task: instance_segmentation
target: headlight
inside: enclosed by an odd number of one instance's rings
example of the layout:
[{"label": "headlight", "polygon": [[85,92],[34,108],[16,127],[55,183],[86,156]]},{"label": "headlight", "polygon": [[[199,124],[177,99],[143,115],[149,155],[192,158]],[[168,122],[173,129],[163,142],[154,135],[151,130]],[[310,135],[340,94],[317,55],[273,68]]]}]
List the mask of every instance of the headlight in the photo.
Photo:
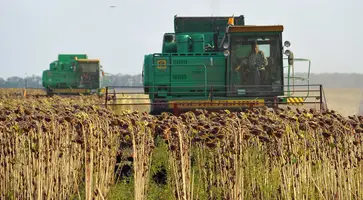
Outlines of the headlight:
[{"label": "headlight", "polygon": [[290,45],[291,45],[289,41],[285,41],[284,44],[285,47],[290,47]]},{"label": "headlight", "polygon": [[228,43],[224,43],[223,46],[224,49],[228,49],[229,45]]},{"label": "headlight", "polygon": [[227,50],[224,51],[224,55],[225,57],[229,56],[230,52]]},{"label": "headlight", "polygon": [[291,51],[289,50],[285,50],[284,54],[287,56],[289,56],[291,53]]}]

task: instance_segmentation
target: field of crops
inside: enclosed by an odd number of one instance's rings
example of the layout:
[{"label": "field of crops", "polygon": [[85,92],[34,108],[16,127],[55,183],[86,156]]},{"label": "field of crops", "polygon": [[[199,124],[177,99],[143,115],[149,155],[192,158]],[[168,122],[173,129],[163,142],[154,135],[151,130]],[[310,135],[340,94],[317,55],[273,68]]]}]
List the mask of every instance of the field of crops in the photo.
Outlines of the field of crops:
[{"label": "field of crops", "polygon": [[13,95],[10,91],[1,91],[0,100],[0,195],[2,199],[160,199],[336,199],[363,199],[363,117],[345,117],[334,111],[318,113],[313,110],[291,109],[272,111],[266,109],[252,110],[245,113],[231,113],[227,111],[212,113],[202,111],[186,113],[178,117],[166,114],[159,116],[152,116],[145,113],[122,110],[115,113],[99,106],[100,100],[96,97],[51,97]]}]

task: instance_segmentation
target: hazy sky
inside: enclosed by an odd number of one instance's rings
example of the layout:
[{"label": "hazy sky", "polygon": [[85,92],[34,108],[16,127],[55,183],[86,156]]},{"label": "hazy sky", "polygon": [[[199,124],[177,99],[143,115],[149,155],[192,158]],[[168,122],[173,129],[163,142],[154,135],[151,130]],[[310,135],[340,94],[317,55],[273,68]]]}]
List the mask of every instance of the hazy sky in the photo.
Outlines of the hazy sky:
[{"label": "hazy sky", "polygon": [[[285,28],[283,38],[291,42],[291,50],[295,53],[295,57],[311,58],[312,62],[312,72],[352,72],[363,73],[362,55],[363,39],[362,13],[363,5],[363,0],[349,0],[345,1],[331,0],[266,0],[255,1],[231,0],[227,1],[217,0],[185,0],[181,1],[171,0],[44,0],[0,0],[0,55],[1,77],[33,75],[41,75],[42,71],[49,67],[49,63],[57,59],[58,53],[86,53],[92,58],[100,58],[105,70],[110,73],[135,74],[141,73],[144,54],[160,52],[163,32],[173,32],[173,18],[175,14],[180,16],[241,15],[245,16],[247,24],[282,24]],[[304,66],[299,66],[298,71],[305,71]],[[110,8],[109,5],[116,5],[116,8]]]}]

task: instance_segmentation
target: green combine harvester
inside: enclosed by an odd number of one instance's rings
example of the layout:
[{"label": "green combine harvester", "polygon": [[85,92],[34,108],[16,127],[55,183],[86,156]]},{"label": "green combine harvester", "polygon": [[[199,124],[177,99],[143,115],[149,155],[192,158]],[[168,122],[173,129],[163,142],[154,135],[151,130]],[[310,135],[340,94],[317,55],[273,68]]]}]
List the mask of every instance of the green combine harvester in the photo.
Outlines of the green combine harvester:
[{"label": "green combine harvester", "polygon": [[82,94],[86,95],[91,94],[96,94],[102,96],[105,92],[105,88],[102,88],[102,78],[104,74],[101,67],[99,59],[88,59],[87,54],[59,54],[58,59],[50,64],[50,69],[43,71],[42,78],[42,83],[48,95],[75,95]]},{"label": "green combine harvester", "polygon": [[[162,52],[145,55],[142,73],[144,92],[148,95],[151,102],[151,112],[156,114],[164,111],[200,109],[229,109],[229,110],[261,106],[276,107],[280,104],[303,104],[309,95],[310,90],[309,79],[294,76],[294,61],[309,61],[308,76],[310,72],[310,60],[294,58],[292,51],[285,49],[291,45],[288,41],[283,42],[282,35],[284,27],[280,25],[267,26],[245,25],[245,19],[242,15],[234,17],[174,17],[174,33],[165,33],[163,37]],[[295,96],[298,86],[305,86],[305,92]],[[249,54],[255,50],[256,44],[263,54]],[[295,81],[306,81],[307,85],[294,85]],[[284,66],[284,60],[288,60],[288,66]],[[284,78],[284,69],[287,69],[287,76]],[[321,86],[317,85],[319,87],[321,96]],[[287,58],[282,57],[285,53]]]}]

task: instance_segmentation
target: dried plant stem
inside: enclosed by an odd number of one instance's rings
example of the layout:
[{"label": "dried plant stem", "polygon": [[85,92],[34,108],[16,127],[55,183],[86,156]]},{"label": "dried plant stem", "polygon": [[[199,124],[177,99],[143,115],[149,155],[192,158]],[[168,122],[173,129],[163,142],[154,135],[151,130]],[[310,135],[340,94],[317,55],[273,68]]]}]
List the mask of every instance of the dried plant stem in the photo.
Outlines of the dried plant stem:
[{"label": "dried plant stem", "polygon": [[133,153],[134,167],[135,191],[134,189],[135,200],[143,200],[147,199],[147,190],[149,174],[152,154],[152,149],[153,139],[152,134],[149,128],[145,124],[145,122],[136,123],[136,126],[131,128],[132,143]]}]

